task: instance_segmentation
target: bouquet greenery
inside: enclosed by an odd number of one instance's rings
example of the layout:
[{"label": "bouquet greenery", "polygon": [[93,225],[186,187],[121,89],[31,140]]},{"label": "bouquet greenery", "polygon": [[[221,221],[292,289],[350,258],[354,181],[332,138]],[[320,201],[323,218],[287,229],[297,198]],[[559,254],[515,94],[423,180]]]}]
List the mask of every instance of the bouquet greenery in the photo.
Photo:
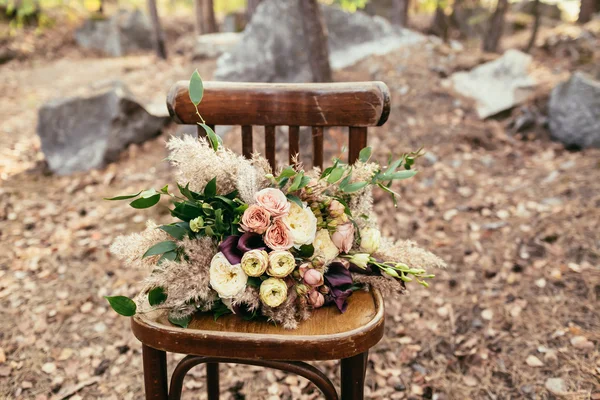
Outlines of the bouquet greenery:
[{"label": "bouquet greenery", "polygon": [[[176,222],[158,226],[151,222],[143,233],[117,238],[110,250],[129,265],[149,267],[152,271],[144,283],[144,288],[135,301],[123,296],[106,297],[114,310],[126,316],[159,308],[167,309],[172,324],[186,327],[195,312],[212,312],[216,317],[230,312],[248,319],[262,317],[290,329],[296,328],[299,322],[310,317],[312,310],[332,304],[344,313],[348,305],[347,299],[355,291],[373,286],[387,293],[403,294],[407,282],[415,282],[427,287],[427,280],[434,277],[425,269],[444,265],[443,261],[409,241],[392,242],[381,237],[373,210],[372,187],[378,187],[391,194],[395,202],[396,194],[391,188],[393,182],[415,176],[413,165],[422,152],[418,151],[390,160],[385,167],[371,161],[371,148],[362,149],[357,163],[349,165],[336,158],[331,166],[322,171],[316,168],[305,170],[300,163],[273,171],[266,160],[258,154],[247,160],[223,147],[221,141],[198,113],[208,137],[199,139],[188,137],[170,139],[167,145],[171,152],[169,159],[178,172],[177,194],[167,186],[107,200],[129,200],[132,207],[142,209],[157,205],[162,197],[170,198],[172,206],[170,211]],[[203,98],[203,84],[196,71],[190,80],[189,95],[196,108]]]}]

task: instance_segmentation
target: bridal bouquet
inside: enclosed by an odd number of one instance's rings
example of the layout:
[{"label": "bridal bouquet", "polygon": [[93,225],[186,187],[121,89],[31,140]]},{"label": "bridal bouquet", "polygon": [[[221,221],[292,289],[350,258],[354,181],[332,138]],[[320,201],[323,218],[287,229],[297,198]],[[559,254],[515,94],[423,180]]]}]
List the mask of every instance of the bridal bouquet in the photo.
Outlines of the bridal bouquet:
[{"label": "bridal bouquet", "polygon": [[[402,294],[408,281],[428,286],[427,279],[434,278],[425,269],[443,266],[443,261],[409,241],[392,242],[381,237],[372,208],[372,187],[378,187],[395,196],[391,182],[412,177],[416,173],[412,167],[421,152],[405,154],[384,166],[370,161],[371,148],[362,149],[358,162],[350,165],[335,157],[332,166],[321,171],[317,168],[306,169],[299,163],[273,171],[266,159],[256,154],[248,160],[224,148],[210,127],[202,123],[208,138],[173,138],[168,142],[169,160],[178,172],[177,194],[166,186],[108,200],[135,199],[129,204],[137,209],[153,207],[165,196],[171,203],[170,213],[178,221],[159,226],[150,221],[142,233],[118,237],[110,250],[128,265],[147,267],[152,271],[144,283],[144,288],[135,300],[122,296],[106,297],[115,312],[128,316],[156,309],[166,309],[171,323],[185,328],[196,312],[211,312],[217,317],[232,312],[246,319],[265,318],[288,329],[295,329],[299,322],[309,318],[312,310],[331,305],[344,312],[348,306],[347,299],[354,291],[374,287],[391,294]],[[196,71],[190,81],[190,98],[197,107],[203,96],[202,82]]]}]

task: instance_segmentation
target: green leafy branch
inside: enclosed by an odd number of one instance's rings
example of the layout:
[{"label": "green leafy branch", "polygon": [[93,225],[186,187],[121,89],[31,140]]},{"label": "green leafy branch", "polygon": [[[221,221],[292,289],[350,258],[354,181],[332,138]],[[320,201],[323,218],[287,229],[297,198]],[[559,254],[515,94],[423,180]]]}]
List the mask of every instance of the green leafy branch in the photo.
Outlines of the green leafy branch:
[{"label": "green leafy branch", "polygon": [[198,106],[202,100],[204,93],[204,89],[203,82],[197,70],[195,70],[190,78],[188,90],[190,100],[195,105],[196,113],[200,119],[201,122],[197,122],[205,131],[207,133],[207,137],[212,148],[216,151],[222,143],[221,139],[215,133],[211,127],[206,124],[206,122],[199,112]]}]

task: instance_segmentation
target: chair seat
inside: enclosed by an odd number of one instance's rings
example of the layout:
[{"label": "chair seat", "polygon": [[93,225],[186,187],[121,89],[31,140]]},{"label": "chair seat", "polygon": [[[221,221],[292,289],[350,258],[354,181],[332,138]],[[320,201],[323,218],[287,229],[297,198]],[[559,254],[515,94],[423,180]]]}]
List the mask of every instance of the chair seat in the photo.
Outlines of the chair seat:
[{"label": "chair seat", "polygon": [[384,327],[384,310],[382,297],[379,291],[374,290],[369,292],[358,291],[349,297],[347,311],[342,315],[335,306],[328,306],[315,310],[307,321],[302,322],[296,330],[288,330],[263,321],[246,321],[235,315],[222,316],[216,322],[212,315],[204,313],[195,314],[187,329],[177,327],[169,323],[165,310],[143,315],[137,315],[132,318],[132,329],[134,334],[143,344],[156,349],[171,352],[204,356],[298,361],[325,360],[348,358],[366,351],[377,343],[383,335]]}]

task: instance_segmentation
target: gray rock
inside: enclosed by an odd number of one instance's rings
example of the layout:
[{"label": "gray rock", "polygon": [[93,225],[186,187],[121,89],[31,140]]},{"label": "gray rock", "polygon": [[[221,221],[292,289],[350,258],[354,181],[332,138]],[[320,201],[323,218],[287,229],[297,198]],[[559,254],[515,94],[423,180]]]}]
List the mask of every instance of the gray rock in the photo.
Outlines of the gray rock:
[{"label": "gray rock", "polygon": [[575,72],[569,80],[558,85],[552,90],[548,106],[548,115],[550,132],[552,137],[569,147],[577,148],[600,147],[600,82],[581,72]]},{"label": "gray rock", "polygon": [[117,57],[141,50],[153,50],[152,31],[150,21],[141,11],[137,10],[131,12],[126,10],[119,10],[109,18],[94,17],[85,21],[83,25],[75,32],[75,39],[78,45],[84,48],[98,50],[108,55]]},{"label": "gray rock", "polygon": [[[241,41],[229,52],[222,55],[217,62],[217,69],[214,76],[216,80],[270,82],[302,82],[311,81],[312,76],[308,62],[308,55],[303,32],[301,16],[297,0],[264,0],[259,6],[245,30]],[[424,41],[424,37],[414,32],[396,27],[380,17],[372,17],[362,12],[348,13],[335,7],[321,5],[329,36],[330,63],[333,69],[343,68],[373,54],[385,54],[399,47]]]},{"label": "gray rock", "polygon": [[82,97],[55,99],[45,104],[39,111],[37,132],[41,141],[41,146],[51,171],[61,175],[103,167],[107,163],[116,160],[120,152],[132,143],[141,143],[159,134],[169,117],[151,115],[138,103],[121,82],[115,81],[95,90],[92,94]]},{"label": "gray rock", "polygon": [[[538,6],[538,10],[540,15],[548,18],[557,20],[561,20],[562,12],[557,4],[551,4],[539,1]],[[514,11],[534,15],[535,1],[525,1],[523,2],[514,3],[512,7],[513,7]]]},{"label": "gray rock", "polygon": [[217,33],[200,35],[196,37],[196,42],[192,52],[192,58],[195,60],[216,58],[224,53],[233,50],[240,40],[242,35],[240,33],[230,32],[226,32],[224,33]]},{"label": "gray rock", "polygon": [[451,78],[455,91],[462,95],[472,98],[476,101],[476,107],[479,118],[483,119],[513,107],[527,99],[533,92],[536,81],[529,76],[528,69],[531,62],[531,56],[516,50],[511,49],[505,52],[502,57],[490,62],[481,65],[468,72],[458,72],[453,74]]}]

